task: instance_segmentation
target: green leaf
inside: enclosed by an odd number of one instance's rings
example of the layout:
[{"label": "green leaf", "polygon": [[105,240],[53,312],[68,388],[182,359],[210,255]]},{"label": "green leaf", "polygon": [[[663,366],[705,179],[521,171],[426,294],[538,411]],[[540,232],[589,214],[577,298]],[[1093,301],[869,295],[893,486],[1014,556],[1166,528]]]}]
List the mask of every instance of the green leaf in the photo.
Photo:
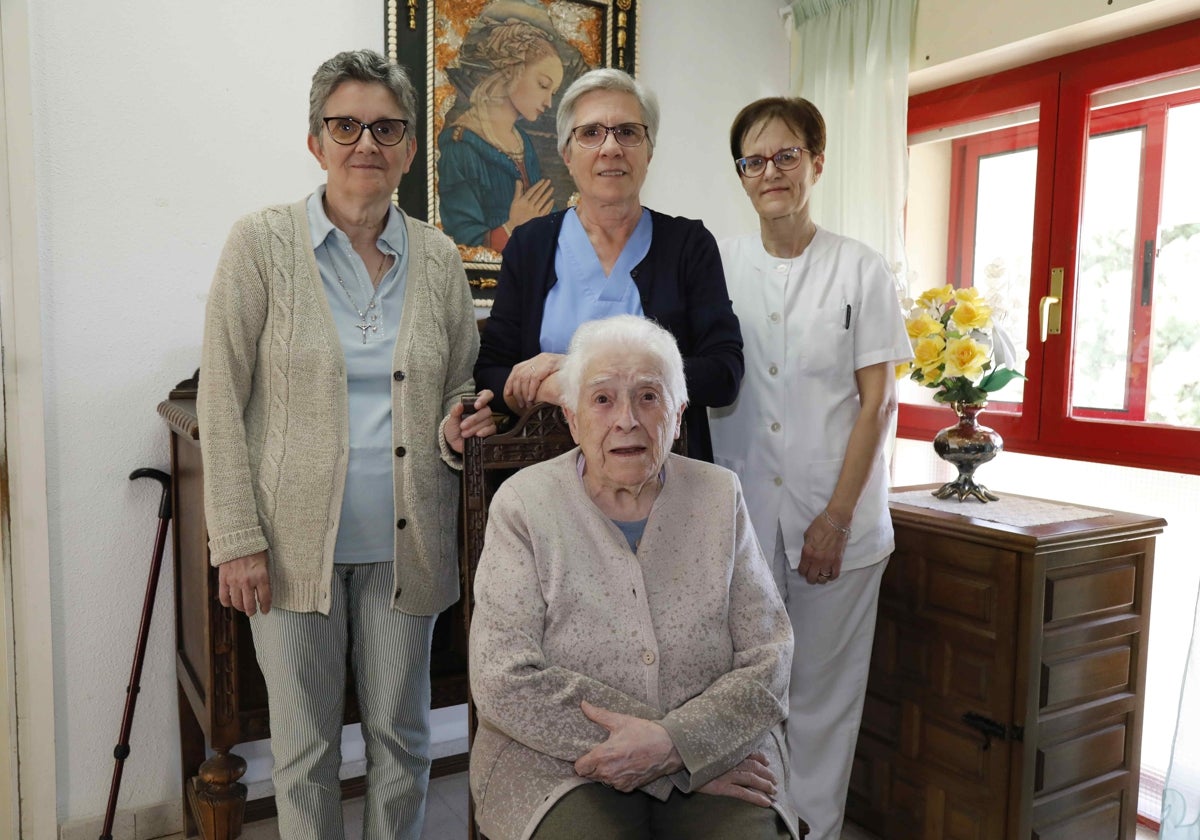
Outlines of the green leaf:
[{"label": "green leaf", "polygon": [[979,384],[979,388],[986,392],[991,392],[998,391],[1014,379],[1026,379],[1021,373],[1011,368],[1004,367],[993,370],[984,377]]}]

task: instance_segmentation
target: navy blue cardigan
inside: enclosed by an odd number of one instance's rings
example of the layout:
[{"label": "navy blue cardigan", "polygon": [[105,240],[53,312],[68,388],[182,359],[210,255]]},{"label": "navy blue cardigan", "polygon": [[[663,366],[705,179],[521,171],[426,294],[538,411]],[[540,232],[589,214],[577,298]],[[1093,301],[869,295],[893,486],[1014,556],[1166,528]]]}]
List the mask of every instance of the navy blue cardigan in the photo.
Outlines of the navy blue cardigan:
[{"label": "navy blue cardigan", "polygon": [[[713,455],[706,408],[726,406],[735,401],[744,371],[741,331],[729,297],[715,239],[700,221],[651,212],[652,242],[646,257],[631,271],[645,314],[674,334],[683,357],[689,400],[686,416],[689,456],[712,462]],[[474,374],[477,389],[489,388],[498,396],[494,407],[503,409],[503,389],[513,365],[540,353],[540,334],[546,296],[557,280],[554,259],[565,210],[532,220],[516,228],[505,248],[494,305],[484,327]]]}]

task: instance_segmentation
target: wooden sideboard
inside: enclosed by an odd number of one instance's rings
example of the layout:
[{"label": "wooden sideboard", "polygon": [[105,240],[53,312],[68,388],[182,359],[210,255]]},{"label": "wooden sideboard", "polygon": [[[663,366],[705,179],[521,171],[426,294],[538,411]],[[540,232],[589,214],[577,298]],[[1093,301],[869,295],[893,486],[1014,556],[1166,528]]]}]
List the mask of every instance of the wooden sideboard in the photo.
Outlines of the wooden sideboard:
[{"label": "wooden sideboard", "polygon": [[[185,830],[187,837],[198,833],[206,840],[229,840],[239,835],[246,811],[246,788],[239,781],[247,766],[232,750],[237,744],[270,737],[265,684],[255,658],[248,619],[242,614],[219,605],[216,570],[210,566],[203,503],[203,475],[193,386],[182,382],[157,409],[169,428],[174,518],[172,540],[174,560],[177,681]],[[459,606],[442,613],[435,627],[431,670],[433,708],[466,703],[466,635]],[[461,755],[434,761],[433,775],[466,770],[466,762]],[[358,722],[358,705],[348,680],[345,723]],[[361,795],[362,779],[343,781],[344,796]],[[251,817],[273,815],[273,802],[253,810]],[[206,759],[206,746],[214,753]]]},{"label": "wooden sideboard", "polygon": [[[1155,536],[1166,524],[1163,519],[1111,511],[1086,519],[1079,506],[1062,506],[1063,520],[1032,526],[1015,526],[978,518],[982,505],[965,501],[948,512],[895,501],[897,493],[930,488],[897,488],[890,506],[897,546],[883,580],[868,691],[852,775],[846,816],[888,840],[951,838],[977,840],[1103,840],[1135,836],[1142,715]],[[1004,500],[986,506],[991,516]]]}]

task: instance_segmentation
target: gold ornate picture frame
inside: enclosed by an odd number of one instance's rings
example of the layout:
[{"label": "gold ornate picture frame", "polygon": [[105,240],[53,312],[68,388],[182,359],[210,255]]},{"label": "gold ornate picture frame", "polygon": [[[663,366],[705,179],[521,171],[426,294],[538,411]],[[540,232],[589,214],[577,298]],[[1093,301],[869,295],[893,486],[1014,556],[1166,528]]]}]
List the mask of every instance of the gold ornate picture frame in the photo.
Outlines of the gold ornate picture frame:
[{"label": "gold ornate picture frame", "polygon": [[567,207],[575,188],[557,149],[555,119],[561,95],[577,76],[595,67],[617,67],[634,75],[636,67],[637,0],[385,0],[386,53],[408,70],[419,93],[419,107],[410,130],[418,143],[418,154],[396,193],[397,204],[409,214],[437,225],[458,245],[478,302],[485,304],[494,295],[502,248],[514,220]]}]

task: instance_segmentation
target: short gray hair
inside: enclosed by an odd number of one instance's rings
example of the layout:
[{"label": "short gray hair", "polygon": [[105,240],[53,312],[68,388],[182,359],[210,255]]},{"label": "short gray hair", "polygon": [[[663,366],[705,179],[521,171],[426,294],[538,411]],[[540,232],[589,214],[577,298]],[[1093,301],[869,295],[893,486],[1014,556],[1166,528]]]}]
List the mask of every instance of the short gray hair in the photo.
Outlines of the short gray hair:
[{"label": "short gray hair", "polygon": [[568,145],[574,125],[576,107],[579,99],[589,93],[601,90],[626,93],[635,97],[640,107],[651,147],[655,145],[660,116],[657,98],[649,89],[624,71],[613,68],[599,68],[584,73],[571,84],[560,100],[556,121],[558,150],[561,155]]},{"label": "short gray hair", "polygon": [[608,349],[641,350],[656,358],[661,366],[664,383],[664,396],[670,409],[674,412],[687,403],[688,397],[682,357],[673,335],[653,321],[634,315],[620,315],[587,322],[578,327],[572,338],[565,358],[559,371],[561,387],[562,405],[577,411],[584,371],[599,354]]},{"label": "short gray hair", "polygon": [[[404,68],[371,49],[342,52],[322,63],[314,74],[310,91],[309,131],[311,136],[319,138],[324,127],[322,120],[326,103],[337,87],[344,82],[351,81],[381,84],[390,91],[405,119],[414,119],[417,112],[417,97],[415,89]],[[414,136],[411,129],[407,136]]]}]

